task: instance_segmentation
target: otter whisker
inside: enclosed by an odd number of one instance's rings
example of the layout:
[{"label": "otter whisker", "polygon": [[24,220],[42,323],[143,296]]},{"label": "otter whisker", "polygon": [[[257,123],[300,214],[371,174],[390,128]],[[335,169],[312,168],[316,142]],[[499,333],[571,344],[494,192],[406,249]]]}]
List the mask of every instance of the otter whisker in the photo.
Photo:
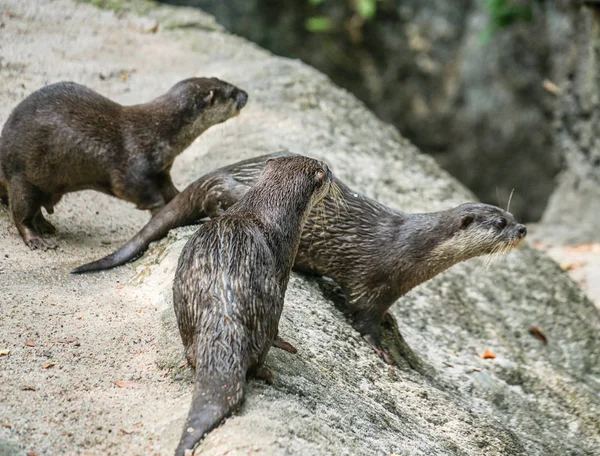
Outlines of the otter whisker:
[{"label": "otter whisker", "polygon": [[510,193],[507,205],[507,207],[506,211],[509,212],[510,212],[510,206],[512,198],[514,192],[514,188],[513,188]]}]

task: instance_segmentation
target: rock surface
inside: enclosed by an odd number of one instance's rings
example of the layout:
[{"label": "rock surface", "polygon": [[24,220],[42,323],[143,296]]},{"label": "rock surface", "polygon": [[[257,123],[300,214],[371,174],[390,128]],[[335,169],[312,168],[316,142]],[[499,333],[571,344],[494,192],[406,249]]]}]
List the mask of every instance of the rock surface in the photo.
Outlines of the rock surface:
[{"label": "rock surface", "polygon": [[[418,372],[405,365],[392,369],[374,356],[329,297],[329,281],[292,275],[281,325],[281,334],[300,350],[296,356],[273,349],[267,360],[276,377],[273,387],[251,380],[243,409],[208,436],[196,454],[217,455],[278,454],[525,455],[593,455],[600,446],[600,315],[575,284],[547,257],[525,245],[489,266],[480,258],[457,266],[410,293],[391,309],[403,336],[422,362]],[[66,273],[74,266],[112,251],[146,221],[148,216],[123,203],[92,191],[69,195],[49,218],[59,228],[57,252],[29,252],[17,235],[5,207],[0,207],[0,350],[11,350],[0,358],[0,453],[13,454],[173,454],[191,398],[190,371],[185,368],[171,305],[171,284],[178,253],[194,228],[177,229],[134,264],[96,275],[72,277]],[[335,87],[326,77],[298,62],[275,57],[239,38],[223,33],[210,17],[184,10],[146,8],[146,17],[102,11],[66,0],[5,0],[0,7],[3,39],[0,43],[0,121],[4,122],[12,106],[41,85],[64,79],[77,80],[124,104],[144,101],[167,90],[176,81],[195,74],[219,76],[249,91],[250,102],[239,117],[206,132],[175,163],[173,175],[180,188],[213,168],[244,158],[284,148],[327,160],[336,174],[354,188],[391,206],[410,211],[438,210],[472,199],[472,195],[346,92]],[[548,340],[547,346],[528,333],[529,324],[540,328]],[[497,355],[493,360],[479,357],[486,348]]]}]

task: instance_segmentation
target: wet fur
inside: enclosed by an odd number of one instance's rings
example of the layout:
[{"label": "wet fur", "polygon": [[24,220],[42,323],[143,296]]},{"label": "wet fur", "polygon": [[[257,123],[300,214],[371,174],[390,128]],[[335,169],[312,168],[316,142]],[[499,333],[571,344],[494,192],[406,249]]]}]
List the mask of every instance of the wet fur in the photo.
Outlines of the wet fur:
[{"label": "wet fur", "polygon": [[174,159],[198,136],[211,126],[238,114],[248,95],[231,85],[215,78],[191,78],[178,83],[165,94],[148,103],[131,106],[122,106],[84,86],[70,82],[62,82],[43,87],[26,98],[14,109],[3,128],[0,138],[0,197],[8,198],[11,214],[18,229],[26,244],[33,248],[50,248],[56,246],[50,241],[44,240],[41,235],[55,231],[40,212],[43,206],[49,214],[65,193],[86,189],[93,189],[134,203],[139,208],[156,212],[179,193],[171,181],[170,170]]},{"label": "wet fur", "polygon": [[[303,231],[294,269],[332,278],[343,290],[356,328],[387,362],[391,361],[381,345],[381,322],[389,307],[400,297],[416,286],[459,262],[516,245],[525,234],[525,228],[516,222],[511,214],[494,206],[478,203],[468,203],[445,211],[420,214],[410,214],[391,209],[350,189],[336,178],[334,182],[339,192],[338,197],[328,196],[313,209]],[[217,215],[232,204],[252,186],[269,158],[294,155],[286,151],[247,160],[219,169],[195,181],[162,210],[130,241],[114,253],[102,259],[75,269],[76,273],[105,269],[125,263],[144,251],[151,241],[161,238],[171,229],[204,217]],[[494,226],[499,218],[506,218],[506,227],[500,230]]]},{"label": "wet fur", "polygon": [[176,455],[183,455],[186,449],[192,449],[202,437],[236,409],[243,398],[246,375],[270,378],[263,365],[269,349],[275,343],[289,275],[300,240],[300,232],[311,208],[329,189],[331,177],[326,167],[318,161],[302,157],[288,157],[270,161],[257,184],[224,214],[202,225],[186,244],[180,257],[173,287],[174,306],[180,332],[189,364],[195,367],[196,377],[192,405]]}]

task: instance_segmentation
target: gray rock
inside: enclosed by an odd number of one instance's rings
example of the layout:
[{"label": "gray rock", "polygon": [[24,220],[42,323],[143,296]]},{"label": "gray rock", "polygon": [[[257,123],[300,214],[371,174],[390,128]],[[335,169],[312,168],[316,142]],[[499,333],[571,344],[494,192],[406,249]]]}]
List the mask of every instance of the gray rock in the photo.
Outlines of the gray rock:
[{"label": "gray rock", "polygon": [[580,2],[563,0],[547,4],[548,9],[562,12],[553,17],[563,17],[562,24],[549,29],[555,32],[552,38],[555,48],[556,66],[561,70],[562,94],[556,110],[556,142],[563,164],[556,188],[550,198],[541,223],[539,237],[563,243],[596,242],[600,240],[598,229],[600,222],[600,138],[600,86],[598,82],[600,43],[600,16],[597,8],[582,7]]}]

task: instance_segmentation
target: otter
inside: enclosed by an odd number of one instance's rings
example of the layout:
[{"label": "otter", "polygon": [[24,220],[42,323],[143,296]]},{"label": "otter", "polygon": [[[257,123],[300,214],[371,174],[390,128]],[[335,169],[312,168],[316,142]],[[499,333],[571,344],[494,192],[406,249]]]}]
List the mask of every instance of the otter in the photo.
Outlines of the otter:
[{"label": "otter", "polygon": [[[390,317],[387,311],[392,304],[414,287],[432,278],[455,264],[477,256],[506,251],[517,245],[526,235],[526,227],[516,222],[511,214],[495,206],[479,203],[467,203],[445,211],[418,214],[401,212],[387,207],[350,189],[339,180],[334,179],[340,195],[337,200],[328,196],[312,211],[304,227],[294,269],[301,272],[330,277],[341,287],[355,328],[387,363],[393,364],[391,354],[382,345],[382,321]],[[224,167],[208,174],[191,184],[162,210],[128,242],[115,252],[99,260],[76,268],[73,273],[96,271],[124,264],[143,252],[151,242],[165,236],[170,229],[222,213],[250,189],[269,158],[294,155],[287,151],[254,158]]]},{"label": "otter", "polygon": [[325,164],[306,157],[296,156],[268,160],[255,186],[222,215],[202,225],[188,240],[180,256],[173,285],[173,301],[179,329],[189,364],[195,368],[195,384],[191,407],[176,455],[182,456],[238,407],[243,399],[246,376],[262,378],[272,384],[272,375],[264,363],[271,345],[290,345],[278,338],[278,326],[290,273],[300,240],[302,227],[313,205],[328,193],[332,180],[331,173]]},{"label": "otter", "polygon": [[56,242],[42,238],[42,234],[53,234],[55,227],[43,217],[41,206],[51,215],[54,207],[65,193],[86,189],[94,189],[134,203],[140,209],[155,213],[179,193],[171,181],[170,170],[175,158],[208,128],[238,114],[247,102],[247,93],[232,85],[216,78],[190,78],[177,83],[165,94],[145,104],[122,106],[84,86],[71,82],[62,82],[49,85],[34,92],[15,107],[5,124],[0,137],[0,199],[7,199],[13,220],[24,242],[32,249],[56,248]]}]

